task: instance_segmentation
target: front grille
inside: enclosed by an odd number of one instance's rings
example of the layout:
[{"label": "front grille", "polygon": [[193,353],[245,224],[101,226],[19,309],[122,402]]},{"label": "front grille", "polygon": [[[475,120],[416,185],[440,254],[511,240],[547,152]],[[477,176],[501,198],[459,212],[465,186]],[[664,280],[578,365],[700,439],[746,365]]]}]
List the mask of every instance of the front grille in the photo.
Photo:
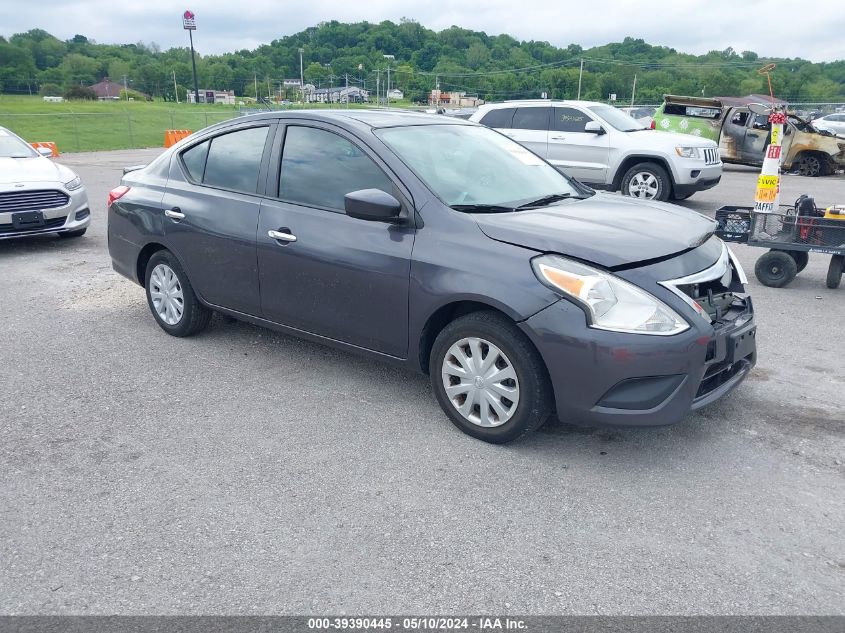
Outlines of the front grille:
[{"label": "front grille", "polygon": [[719,163],[720,161],[719,151],[718,148],[705,148],[704,153],[705,163],[708,165],[714,165]]},{"label": "front grille", "polygon": [[63,192],[58,190],[26,190],[0,193],[0,213],[46,210],[63,207],[69,203],[69,196]]},{"label": "front grille", "polygon": [[15,229],[12,224],[0,224],[0,235],[20,232],[39,231],[47,231],[51,229],[55,230],[64,226],[66,220],[66,216],[58,218],[45,220],[43,226],[33,226],[32,228],[22,229]]},{"label": "front grille", "polygon": [[695,399],[701,398],[707,395],[729,381],[741,371],[752,364],[753,354],[732,363],[728,362],[724,362],[712,365],[708,369],[703,377],[696,394]]}]

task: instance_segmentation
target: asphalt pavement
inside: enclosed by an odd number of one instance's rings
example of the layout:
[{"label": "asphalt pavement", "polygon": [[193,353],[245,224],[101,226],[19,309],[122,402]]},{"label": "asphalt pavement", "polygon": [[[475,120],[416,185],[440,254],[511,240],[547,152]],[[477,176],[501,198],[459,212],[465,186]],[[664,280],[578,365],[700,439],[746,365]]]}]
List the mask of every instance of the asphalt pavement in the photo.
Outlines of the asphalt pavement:
[{"label": "asphalt pavement", "polygon": [[[147,161],[161,150],[64,155],[60,160],[78,170],[91,196],[93,224],[86,237],[66,241],[50,236],[0,243],[0,614],[300,614],[304,613],[721,614],[845,614],[845,450],[845,289],[825,288],[826,257],[813,255],[807,268],[787,289],[766,289],[753,278],[753,262],[763,251],[741,246],[735,249],[750,275],[759,326],[759,365],[737,392],[671,428],[590,429],[553,422],[519,444],[490,446],[462,434],[441,413],[425,377],[217,316],[208,331],[190,339],[169,338],[152,320],[141,288],[112,272],[105,237],[107,191],[119,182],[121,166]],[[756,170],[728,167],[721,185],[684,203],[710,215],[718,206],[752,201]],[[784,201],[810,192],[820,204],[845,201],[845,176],[813,179],[787,175],[784,180]]]}]

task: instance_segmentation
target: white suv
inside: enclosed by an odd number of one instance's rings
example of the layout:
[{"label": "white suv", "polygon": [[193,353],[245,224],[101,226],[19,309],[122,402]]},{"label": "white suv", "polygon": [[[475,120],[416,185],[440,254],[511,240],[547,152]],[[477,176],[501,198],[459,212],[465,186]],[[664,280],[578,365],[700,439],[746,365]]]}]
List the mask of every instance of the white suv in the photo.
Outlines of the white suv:
[{"label": "white suv", "polygon": [[647,128],[617,108],[597,102],[529,100],[482,105],[470,118],[496,130],[517,141],[570,176],[599,188],[618,190],[635,197],[662,200],[687,198],[697,191],[708,189],[719,183],[723,172],[717,143],[685,134],[656,132]]}]

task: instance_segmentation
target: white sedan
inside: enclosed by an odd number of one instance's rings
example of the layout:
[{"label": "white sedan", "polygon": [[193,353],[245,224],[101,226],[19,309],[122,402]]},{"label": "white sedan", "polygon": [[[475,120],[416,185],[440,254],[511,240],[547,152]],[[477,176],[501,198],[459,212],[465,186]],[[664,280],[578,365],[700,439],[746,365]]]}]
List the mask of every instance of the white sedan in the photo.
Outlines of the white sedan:
[{"label": "white sedan", "polygon": [[85,233],[90,222],[90,211],[87,195],[79,177],[72,170],[49,159],[6,128],[0,127],[0,240],[16,237],[47,233],[57,233],[62,237],[79,237]]},{"label": "white sedan", "polygon": [[813,120],[812,125],[818,129],[829,131],[837,135],[845,136],[845,113],[834,113]]}]

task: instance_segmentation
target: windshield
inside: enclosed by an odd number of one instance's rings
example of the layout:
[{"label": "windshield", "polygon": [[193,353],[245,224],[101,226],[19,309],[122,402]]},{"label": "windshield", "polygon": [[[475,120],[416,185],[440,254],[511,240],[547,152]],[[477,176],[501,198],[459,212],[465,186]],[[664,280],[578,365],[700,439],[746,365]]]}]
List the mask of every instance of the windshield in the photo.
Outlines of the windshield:
[{"label": "windshield", "polygon": [[0,158],[26,158],[38,155],[30,146],[16,136],[14,136],[4,129],[0,129]]},{"label": "windshield", "polygon": [[447,205],[514,207],[526,202],[551,196],[581,196],[585,193],[578,189],[560,172],[517,143],[486,127],[465,125],[423,125],[381,129],[375,132],[399,157]]},{"label": "windshield", "polygon": [[587,108],[597,115],[617,130],[625,132],[648,129],[626,113],[614,107],[602,105],[603,106],[591,106]]}]

